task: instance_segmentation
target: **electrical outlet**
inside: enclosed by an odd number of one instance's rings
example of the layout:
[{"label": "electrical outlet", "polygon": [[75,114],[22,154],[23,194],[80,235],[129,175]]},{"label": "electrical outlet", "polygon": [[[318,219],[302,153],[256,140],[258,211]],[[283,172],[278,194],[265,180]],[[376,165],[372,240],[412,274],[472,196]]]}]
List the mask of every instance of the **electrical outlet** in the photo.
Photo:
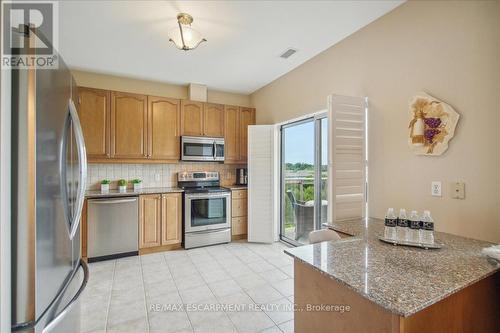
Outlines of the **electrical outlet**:
[{"label": "electrical outlet", "polygon": [[157,182],[161,180],[160,175],[161,174],[156,173],[155,176],[155,181],[157,181]]},{"label": "electrical outlet", "polygon": [[441,189],[442,185],[441,181],[432,181],[431,186],[431,194],[432,196],[436,196],[440,197],[442,196],[442,192]]},{"label": "electrical outlet", "polygon": [[453,184],[452,182],[451,194],[452,198],[457,199],[464,199],[465,197],[465,184],[462,182],[454,182]]}]

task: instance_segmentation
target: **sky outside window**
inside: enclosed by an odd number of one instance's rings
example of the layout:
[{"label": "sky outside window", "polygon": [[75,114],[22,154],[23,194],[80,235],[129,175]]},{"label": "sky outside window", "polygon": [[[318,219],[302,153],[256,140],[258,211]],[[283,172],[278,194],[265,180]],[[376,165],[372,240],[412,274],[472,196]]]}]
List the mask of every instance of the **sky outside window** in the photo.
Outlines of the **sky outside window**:
[{"label": "sky outside window", "polygon": [[[305,163],[313,165],[314,163],[314,129],[315,125],[312,119],[310,122],[304,123],[294,126],[285,128],[285,143],[284,147],[285,153],[285,163]],[[328,129],[327,120],[325,119],[321,121],[321,127],[322,133],[321,137],[322,145],[322,159],[321,157],[322,164],[327,165],[327,151],[328,153],[327,145],[328,137],[327,133]]]},{"label": "sky outside window", "polygon": [[313,165],[314,163],[314,121],[309,121],[311,122],[304,123],[294,126],[285,128],[285,163],[305,163]]}]

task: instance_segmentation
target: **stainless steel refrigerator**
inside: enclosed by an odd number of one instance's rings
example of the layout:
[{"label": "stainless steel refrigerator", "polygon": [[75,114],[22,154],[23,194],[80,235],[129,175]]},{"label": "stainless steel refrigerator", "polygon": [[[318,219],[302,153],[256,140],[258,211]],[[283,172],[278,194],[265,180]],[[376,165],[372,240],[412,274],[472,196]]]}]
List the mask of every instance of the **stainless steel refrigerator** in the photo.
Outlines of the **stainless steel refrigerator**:
[{"label": "stainless steel refrigerator", "polygon": [[[80,218],[83,205],[86,181],[86,154],[82,131],[75,106],[77,93],[75,84],[70,72],[59,55],[59,69],[12,69],[12,278],[12,331],[33,332],[79,332],[80,324],[79,299],[88,279],[87,265],[81,260],[80,245]],[[16,33],[19,38],[34,38],[27,29],[21,29]]]}]

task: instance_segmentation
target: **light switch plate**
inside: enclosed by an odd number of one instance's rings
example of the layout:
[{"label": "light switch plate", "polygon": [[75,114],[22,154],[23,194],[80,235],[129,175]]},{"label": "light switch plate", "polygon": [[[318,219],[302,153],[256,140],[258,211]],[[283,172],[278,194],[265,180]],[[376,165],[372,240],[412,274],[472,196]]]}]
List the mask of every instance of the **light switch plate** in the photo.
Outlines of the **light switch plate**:
[{"label": "light switch plate", "polygon": [[442,190],[441,192],[442,185],[441,181],[432,181],[431,186],[431,194],[432,196],[436,196],[441,197],[442,195]]},{"label": "light switch plate", "polygon": [[451,194],[452,198],[457,199],[465,199],[465,184],[462,182],[454,182],[453,184],[452,182]]}]

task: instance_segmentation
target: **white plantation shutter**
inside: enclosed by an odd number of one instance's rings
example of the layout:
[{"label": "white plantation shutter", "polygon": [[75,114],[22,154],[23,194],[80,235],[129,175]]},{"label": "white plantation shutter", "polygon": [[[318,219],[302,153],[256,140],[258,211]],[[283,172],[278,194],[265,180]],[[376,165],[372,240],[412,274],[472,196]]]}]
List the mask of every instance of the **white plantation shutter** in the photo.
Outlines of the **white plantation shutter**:
[{"label": "white plantation shutter", "polygon": [[366,131],[367,98],[332,95],[328,99],[329,111],[329,184],[329,193],[328,220],[331,224],[336,221],[346,220],[365,217],[366,197],[366,153],[365,149]]},{"label": "white plantation shutter", "polygon": [[248,241],[270,243],[275,240],[275,228],[274,205],[275,201],[274,192],[274,182],[275,177],[274,166],[274,144],[275,126],[269,125],[256,125],[248,127]]}]

